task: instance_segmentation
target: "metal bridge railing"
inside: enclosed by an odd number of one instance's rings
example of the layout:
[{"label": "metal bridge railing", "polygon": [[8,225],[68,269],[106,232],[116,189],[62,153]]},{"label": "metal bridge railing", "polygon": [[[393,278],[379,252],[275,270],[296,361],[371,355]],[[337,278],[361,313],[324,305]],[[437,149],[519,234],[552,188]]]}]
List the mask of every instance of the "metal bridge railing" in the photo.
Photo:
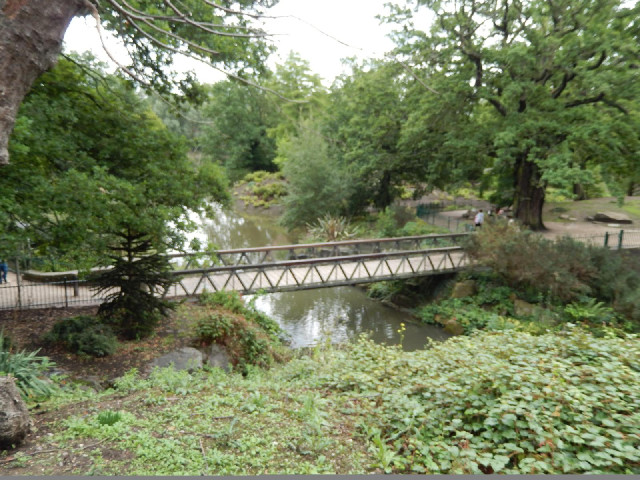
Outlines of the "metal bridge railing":
[{"label": "metal bridge railing", "polygon": [[199,294],[204,291],[235,290],[245,293],[254,293],[260,290],[268,292],[285,291],[367,283],[378,281],[400,279],[459,270],[466,266],[467,256],[462,247],[455,246],[435,249],[377,253],[324,258],[294,260],[256,265],[235,265],[186,270],[176,272],[181,278],[172,288],[172,296],[190,296]]},{"label": "metal bridge railing", "polygon": [[[253,293],[260,290],[271,292],[296,290],[365,283],[377,281],[398,279],[458,270],[466,265],[466,255],[461,246],[368,253],[364,254],[279,261],[260,264],[237,264],[175,271],[176,281],[162,296],[179,297],[197,295],[204,291],[235,290],[245,293]],[[0,310],[91,305],[99,305],[109,292],[97,295],[91,283],[78,279],[59,282],[23,282],[7,285],[0,285]]]},{"label": "metal bridge railing", "polygon": [[302,259],[308,259],[358,255],[374,253],[444,247],[457,245],[465,235],[460,233],[434,234],[392,238],[349,240],[345,241],[248,248],[240,249],[220,250],[213,252],[209,255],[200,253],[172,254],[171,256],[182,269],[186,269],[201,266],[201,263],[227,266],[232,265],[257,265],[272,262]]}]

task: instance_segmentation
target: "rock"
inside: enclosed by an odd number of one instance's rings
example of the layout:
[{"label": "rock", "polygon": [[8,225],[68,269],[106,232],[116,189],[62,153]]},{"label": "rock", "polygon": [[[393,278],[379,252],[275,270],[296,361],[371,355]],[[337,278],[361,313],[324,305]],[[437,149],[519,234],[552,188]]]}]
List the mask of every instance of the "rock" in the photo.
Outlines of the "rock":
[{"label": "rock", "polygon": [[593,216],[593,220],[599,222],[607,223],[630,224],[633,222],[626,214],[614,212],[598,212]]},{"label": "rock", "polygon": [[6,376],[0,378],[0,448],[5,449],[11,448],[20,444],[29,432],[31,428],[31,421],[28,410],[12,377]]},{"label": "rock", "polygon": [[148,367],[150,371],[154,367],[166,367],[172,365],[175,370],[187,370],[190,372],[203,367],[203,354],[197,349],[190,347],[184,347],[153,360]]},{"label": "rock", "polygon": [[514,306],[514,312],[516,316],[532,316],[540,307],[522,300],[516,298],[513,300]]},{"label": "rock", "polygon": [[443,321],[442,323],[444,330],[453,335],[462,335],[464,332],[464,328],[458,322],[455,318],[450,318]]},{"label": "rock", "polygon": [[104,390],[104,388],[99,378],[95,376],[87,376],[85,377],[80,377],[76,379],[77,382],[96,391],[96,392],[100,392]]},{"label": "rock", "polygon": [[222,369],[227,372],[231,371],[232,367],[231,359],[228,353],[224,347],[218,344],[212,344],[209,348],[205,353],[205,362],[208,366],[213,367],[217,367]]},{"label": "rock", "polygon": [[454,286],[451,293],[451,298],[461,298],[471,296],[475,294],[477,290],[476,288],[476,284],[474,280],[466,280],[461,282],[457,282]]}]

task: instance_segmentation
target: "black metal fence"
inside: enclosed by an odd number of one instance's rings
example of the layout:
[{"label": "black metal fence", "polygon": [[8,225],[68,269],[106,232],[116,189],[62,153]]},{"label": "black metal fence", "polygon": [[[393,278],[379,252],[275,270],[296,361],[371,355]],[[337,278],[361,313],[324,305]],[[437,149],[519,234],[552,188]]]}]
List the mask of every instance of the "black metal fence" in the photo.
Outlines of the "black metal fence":
[{"label": "black metal fence", "polygon": [[[606,247],[615,250],[619,249],[640,248],[640,230],[633,229],[623,230],[607,231],[596,234],[574,235],[567,235],[576,240],[590,245]],[[467,218],[454,217],[442,212],[441,210],[431,209],[431,205],[428,205],[429,208],[421,209],[417,209],[418,216],[430,224],[448,229],[451,233],[467,233],[474,231],[473,219]]]},{"label": "black metal fence", "polygon": [[66,280],[58,282],[37,283],[33,282],[15,282],[0,285],[0,310],[30,308],[61,307],[98,305],[102,302],[103,296],[96,297],[88,282],[81,280]]}]

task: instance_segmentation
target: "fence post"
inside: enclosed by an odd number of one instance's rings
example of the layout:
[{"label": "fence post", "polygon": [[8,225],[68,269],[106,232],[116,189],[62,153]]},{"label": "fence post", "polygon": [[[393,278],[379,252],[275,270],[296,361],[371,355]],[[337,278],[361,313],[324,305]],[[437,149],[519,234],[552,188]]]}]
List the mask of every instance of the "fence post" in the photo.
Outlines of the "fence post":
[{"label": "fence post", "polygon": [[608,247],[609,239],[609,232],[605,232],[604,239],[604,247]]},{"label": "fence post", "polygon": [[17,282],[18,300],[18,309],[22,309],[21,288],[21,276],[20,271],[19,260],[20,259],[16,258],[15,263],[15,269]]},{"label": "fence post", "polygon": [[67,279],[65,276],[64,280],[64,284],[65,300],[65,308],[68,308],[68,302],[67,285]]},{"label": "fence post", "polygon": [[623,240],[623,238],[624,230],[620,230],[618,241],[618,250],[622,248]]}]

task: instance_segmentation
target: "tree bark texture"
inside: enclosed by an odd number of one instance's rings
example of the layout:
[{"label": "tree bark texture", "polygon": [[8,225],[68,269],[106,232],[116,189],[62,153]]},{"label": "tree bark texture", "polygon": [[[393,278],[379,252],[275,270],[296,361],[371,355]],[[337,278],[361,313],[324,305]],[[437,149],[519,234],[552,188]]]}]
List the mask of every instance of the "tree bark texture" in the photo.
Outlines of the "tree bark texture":
[{"label": "tree bark texture", "polygon": [[544,230],[545,227],[542,221],[542,213],[545,197],[545,188],[541,181],[539,168],[536,163],[522,158],[517,162],[514,181],[515,185],[514,212],[514,216],[519,222],[533,230]]},{"label": "tree bark texture", "polygon": [[8,163],[9,159],[8,148],[9,137],[13,129],[19,107],[24,97],[38,76],[53,66],[56,62],[61,49],[64,35],[72,18],[77,15],[88,11],[84,0],[0,0],[0,165]]}]

